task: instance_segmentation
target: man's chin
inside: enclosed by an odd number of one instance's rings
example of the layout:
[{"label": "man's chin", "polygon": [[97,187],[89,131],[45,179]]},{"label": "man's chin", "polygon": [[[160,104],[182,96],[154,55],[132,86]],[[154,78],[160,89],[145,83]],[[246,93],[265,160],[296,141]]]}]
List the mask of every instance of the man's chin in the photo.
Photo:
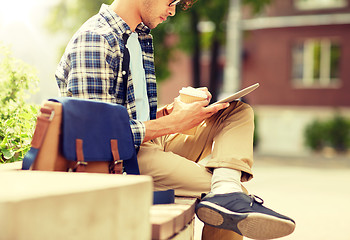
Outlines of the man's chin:
[{"label": "man's chin", "polygon": [[157,27],[158,25],[162,23],[163,22],[158,22],[160,23],[144,23],[148,28],[153,29]]}]

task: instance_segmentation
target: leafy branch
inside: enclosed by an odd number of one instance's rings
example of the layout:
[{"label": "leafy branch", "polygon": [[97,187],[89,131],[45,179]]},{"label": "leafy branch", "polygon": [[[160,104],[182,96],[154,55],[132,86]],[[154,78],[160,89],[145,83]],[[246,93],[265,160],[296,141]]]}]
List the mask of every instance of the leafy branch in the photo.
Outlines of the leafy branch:
[{"label": "leafy branch", "polygon": [[0,95],[0,118],[1,122],[0,129],[0,163],[11,162],[22,159],[30,147],[30,143],[35,125],[36,116],[39,108],[35,105],[29,104],[25,101],[29,95],[37,90],[38,79],[34,70],[32,67],[19,60],[12,57],[9,49],[6,47],[0,44],[0,86],[1,90]]}]

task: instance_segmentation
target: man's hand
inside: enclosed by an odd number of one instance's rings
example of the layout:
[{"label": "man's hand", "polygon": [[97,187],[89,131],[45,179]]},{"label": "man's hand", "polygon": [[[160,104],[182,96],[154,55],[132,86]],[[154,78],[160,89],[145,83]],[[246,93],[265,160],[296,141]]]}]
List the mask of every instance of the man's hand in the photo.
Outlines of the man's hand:
[{"label": "man's hand", "polygon": [[225,108],[229,106],[229,103],[224,103],[208,106],[209,102],[208,100],[199,101],[191,103],[184,103],[180,101],[179,97],[174,99],[173,110],[169,116],[172,117],[170,123],[172,123],[174,128],[174,132],[181,132],[192,128],[200,124],[204,120],[210,117],[214,114],[220,110]]},{"label": "man's hand", "polygon": [[166,106],[166,111],[168,115],[160,117],[155,120],[144,122],[146,129],[146,135],[144,139],[144,143],[145,142],[158,137],[169,134],[178,133],[192,128],[200,124],[204,120],[210,117],[222,109],[229,107],[229,103],[223,103],[213,104],[209,106],[208,105],[212,97],[209,91],[205,88],[201,88],[202,91],[206,92],[207,96],[206,100],[189,103],[185,103],[181,102],[179,97],[175,98],[173,103]]},{"label": "man's hand", "polygon": [[201,88],[197,88],[197,89],[205,92],[206,93],[208,102],[210,102],[212,97],[212,96],[207,87],[199,87]]},{"label": "man's hand", "polygon": [[[212,97],[211,93],[208,91],[207,87],[200,87],[202,88],[197,88],[197,89],[205,92],[207,96],[207,101],[210,102]],[[173,102],[169,104],[164,107],[166,111],[167,114],[165,115],[170,115],[168,114],[172,113],[174,106],[174,102]],[[162,114],[160,115],[159,116],[159,117],[166,116]]]}]

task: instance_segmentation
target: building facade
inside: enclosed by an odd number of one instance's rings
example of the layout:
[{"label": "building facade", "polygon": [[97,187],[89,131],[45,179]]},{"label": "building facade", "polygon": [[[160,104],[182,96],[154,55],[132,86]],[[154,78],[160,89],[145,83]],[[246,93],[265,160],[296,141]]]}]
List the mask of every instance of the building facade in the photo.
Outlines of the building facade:
[{"label": "building facade", "polygon": [[244,33],[243,41],[245,57],[242,63],[242,85],[246,86],[256,82],[261,82],[261,88],[247,97],[248,102],[255,108],[258,119],[258,129],[260,138],[258,151],[265,154],[304,155],[310,153],[304,143],[304,129],[311,121],[330,118],[337,114],[350,116],[350,69],[347,65],[350,60],[350,11],[350,0],[275,0],[259,17],[250,17],[246,10],[242,26]]},{"label": "building facade", "polygon": [[245,34],[244,43],[245,57],[243,64],[243,86],[258,80],[262,83],[261,89],[250,98],[251,104],[268,105],[327,106],[331,107],[340,106],[350,107],[350,68],[346,66],[350,60],[350,16],[350,0],[275,0],[271,6],[265,11],[265,16],[243,20],[243,27]]}]

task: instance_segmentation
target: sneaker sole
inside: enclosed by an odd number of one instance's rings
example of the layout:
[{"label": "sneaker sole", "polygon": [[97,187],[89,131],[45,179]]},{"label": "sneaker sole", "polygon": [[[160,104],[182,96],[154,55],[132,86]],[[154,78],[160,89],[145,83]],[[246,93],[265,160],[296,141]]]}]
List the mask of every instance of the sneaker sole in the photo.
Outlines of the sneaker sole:
[{"label": "sneaker sole", "polygon": [[231,230],[239,234],[252,239],[272,239],[282,237],[291,234],[295,228],[295,224],[291,221],[268,215],[260,213],[239,213],[230,211],[216,204],[209,202],[203,201],[198,204],[196,211],[198,218],[205,223],[212,226],[225,229]]}]

